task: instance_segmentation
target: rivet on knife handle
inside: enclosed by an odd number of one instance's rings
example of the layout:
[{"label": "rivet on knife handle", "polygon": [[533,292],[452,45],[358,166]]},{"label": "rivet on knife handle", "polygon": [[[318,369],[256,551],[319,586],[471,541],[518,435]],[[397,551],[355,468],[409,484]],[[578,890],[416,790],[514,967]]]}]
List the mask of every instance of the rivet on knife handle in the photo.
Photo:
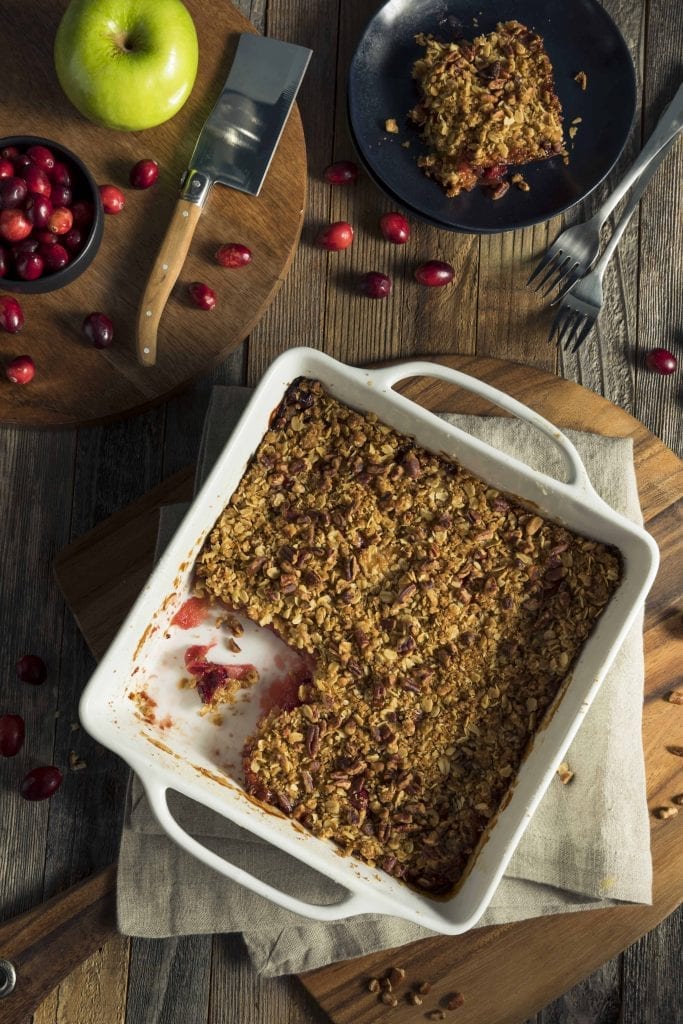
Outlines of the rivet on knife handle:
[{"label": "rivet on knife handle", "polygon": [[[185,198],[186,188],[177,203],[165,236],[146,284],[139,310],[136,339],[138,360],[143,365],[151,366],[156,363],[157,335],[160,319],[169,296],[177,280],[188,252],[203,205],[194,198]],[[205,188],[200,185],[204,199],[208,193],[208,183]],[[193,180],[198,183],[198,176]]]}]

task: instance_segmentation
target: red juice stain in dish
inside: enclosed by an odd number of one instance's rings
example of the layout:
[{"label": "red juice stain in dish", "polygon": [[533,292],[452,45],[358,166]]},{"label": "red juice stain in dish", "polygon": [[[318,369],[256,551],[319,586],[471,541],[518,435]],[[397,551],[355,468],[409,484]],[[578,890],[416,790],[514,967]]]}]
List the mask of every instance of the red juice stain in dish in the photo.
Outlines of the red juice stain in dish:
[{"label": "red juice stain in dish", "polygon": [[215,642],[207,645],[191,645],[185,650],[184,661],[186,669],[192,674],[199,674],[203,669],[207,663],[206,658],[207,653],[215,644]]},{"label": "red juice stain in dish", "polygon": [[171,624],[177,626],[182,629],[188,629],[195,628],[202,624],[206,619],[209,608],[209,602],[207,598],[193,597],[189,597],[181,606],[171,620]]},{"label": "red juice stain in dish", "polygon": [[260,706],[266,714],[272,707],[277,707],[284,711],[290,711],[302,703],[299,697],[299,686],[312,680],[308,669],[301,669],[290,672],[285,676],[274,680],[269,686],[265,688],[260,698]]}]

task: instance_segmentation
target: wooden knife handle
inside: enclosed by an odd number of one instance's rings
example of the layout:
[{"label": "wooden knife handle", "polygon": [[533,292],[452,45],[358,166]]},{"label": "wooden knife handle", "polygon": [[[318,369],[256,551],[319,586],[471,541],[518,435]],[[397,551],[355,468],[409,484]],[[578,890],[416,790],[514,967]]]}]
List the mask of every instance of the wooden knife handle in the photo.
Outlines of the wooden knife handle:
[{"label": "wooden knife handle", "polygon": [[156,363],[157,335],[160,319],[171,291],[176,282],[185,259],[203,206],[180,197],[177,202],[167,231],[146,284],[138,315],[136,340],[138,361],[143,365],[150,366]]},{"label": "wooden knife handle", "polygon": [[116,863],[31,910],[0,925],[0,994],[9,987],[5,982],[10,973],[2,961],[10,962],[16,973],[15,988],[0,999],[0,1019],[3,1024],[23,1024],[58,984],[74,969],[116,934],[115,888],[116,878]]}]

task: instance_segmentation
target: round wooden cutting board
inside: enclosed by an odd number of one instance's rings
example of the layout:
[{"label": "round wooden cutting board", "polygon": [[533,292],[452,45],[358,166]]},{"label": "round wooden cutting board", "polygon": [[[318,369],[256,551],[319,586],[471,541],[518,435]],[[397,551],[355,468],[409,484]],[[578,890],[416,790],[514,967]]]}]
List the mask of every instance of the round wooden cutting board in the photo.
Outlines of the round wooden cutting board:
[{"label": "round wooden cutting board", "polygon": [[[386,1019],[367,987],[367,978],[382,976],[391,965],[403,966],[410,981],[431,980],[433,993],[420,1011],[403,1001],[386,1018],[394,1024],[412,1024],[451,991],[463,991],[467,1002],[457,1013],[458,1024],[519,1024],[652,928],[676,907],[683,896],[680,855],[683,814],[666,822],[652,817],[653,906],[631,906],[538,918],[509,925],[477,929],[458,937],[434,937],[401,948],[326,967],[301,977],[302,982],[335,1024],[369,1024]],[[636,473],[644,518],[661,551],[661,565],[646,605],[645,628],[646,667],[643,730],[649,807],[669,804],[673,795],[683,792],[683,761],[666,748],[683,744],[682,709],[665,700],[669,690],[683,684],[683,608],[680,573],[683,501],[683,463],[638,421],[608,401],[574,383],[519,364],[469,356],[451,356],[436,360],[489,382],[527,404],[559,426],[633,439]],[[97,658],[103,654],[152,569],[160,505],[191,499],[194,470],[189,469],[168,480],[139,501],[106,520],[62,552],[56,562],[57,579],[85,637]],[[398,389],[432,411],[491,414],[499,411],[478,397],[436,380],[421,377],[402,383]],[[114,883],[112,871],[91,882],[93,900]],[[59,932],[62,952],[83,939]]]},{"label": "round wooden cutting board", "polygon": [[[184,0],[195,21],[199,42],[199,72],[190,98],[175,118],[156,128],[134,134],[108,130],[86,121],[65,98],[55,75],[52,53],[55,32],[68,1],[10,0],[0,37],[3,96],[0,106],[0,136],[34,133],[69,147],[84,160],[99,183],[114,183],[124,190],[127,204],[120,215],[105,217],[104,239],[94,263],[71,285],[46,295],[18,295],[27,321],[21,335],[0,334],[0,369],[15,356],[30,353],[37,366],[36,378],[26,388],[10,384],[0,373],[0,423],[33,426],[69,426],[105,421],[158,401],[216,364],[243,340],[262,315],[286,275],[301,231],[306,193],[306,159],[304,138],[298,110],[293,110],[258,198],[215,185],[202,215],[189,254],[161,321],[157,365],[146,369],[137,364],[134,348],[134,329],[139,299],[172,211],[196,139],[227,77],[239,34],[256,30],[230,3]],[[107,312],[115,324],[115,344],[105,352],[94,349],[81,335],[82,318],[91,311]],[[247,268],[232,271],[219,267],[212,257],[219,244],[237,240],[252,249],[253,261]],[[160,164],[160,180],[148,191],[136,191],[128,185],[129,168],[141,158],[155,158]],[[211,312],[200,311],[186,300],[188,282],[203,280],[217,292],[217,307]],[[10,292],[0,279],[0,292]]]}]

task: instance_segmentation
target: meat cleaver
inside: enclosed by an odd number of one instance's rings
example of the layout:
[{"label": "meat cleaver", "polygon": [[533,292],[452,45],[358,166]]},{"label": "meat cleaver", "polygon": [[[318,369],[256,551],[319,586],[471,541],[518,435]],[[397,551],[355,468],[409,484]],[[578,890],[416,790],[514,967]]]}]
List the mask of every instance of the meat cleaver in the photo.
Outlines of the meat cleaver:
[{"label": "meat cleaver", "polygon": [[308,48],[256,35],[245,33],[240,36],[232,66],[222,91],[196,143],[171,220],[145,287],[138,316],[136,340],[138,360],[144,365],[153,366],[156,360],[158,325],[167,300],[183,265],[199,218],[214,182],[255,196],[259,194],[280,139],[312,53]]}]

